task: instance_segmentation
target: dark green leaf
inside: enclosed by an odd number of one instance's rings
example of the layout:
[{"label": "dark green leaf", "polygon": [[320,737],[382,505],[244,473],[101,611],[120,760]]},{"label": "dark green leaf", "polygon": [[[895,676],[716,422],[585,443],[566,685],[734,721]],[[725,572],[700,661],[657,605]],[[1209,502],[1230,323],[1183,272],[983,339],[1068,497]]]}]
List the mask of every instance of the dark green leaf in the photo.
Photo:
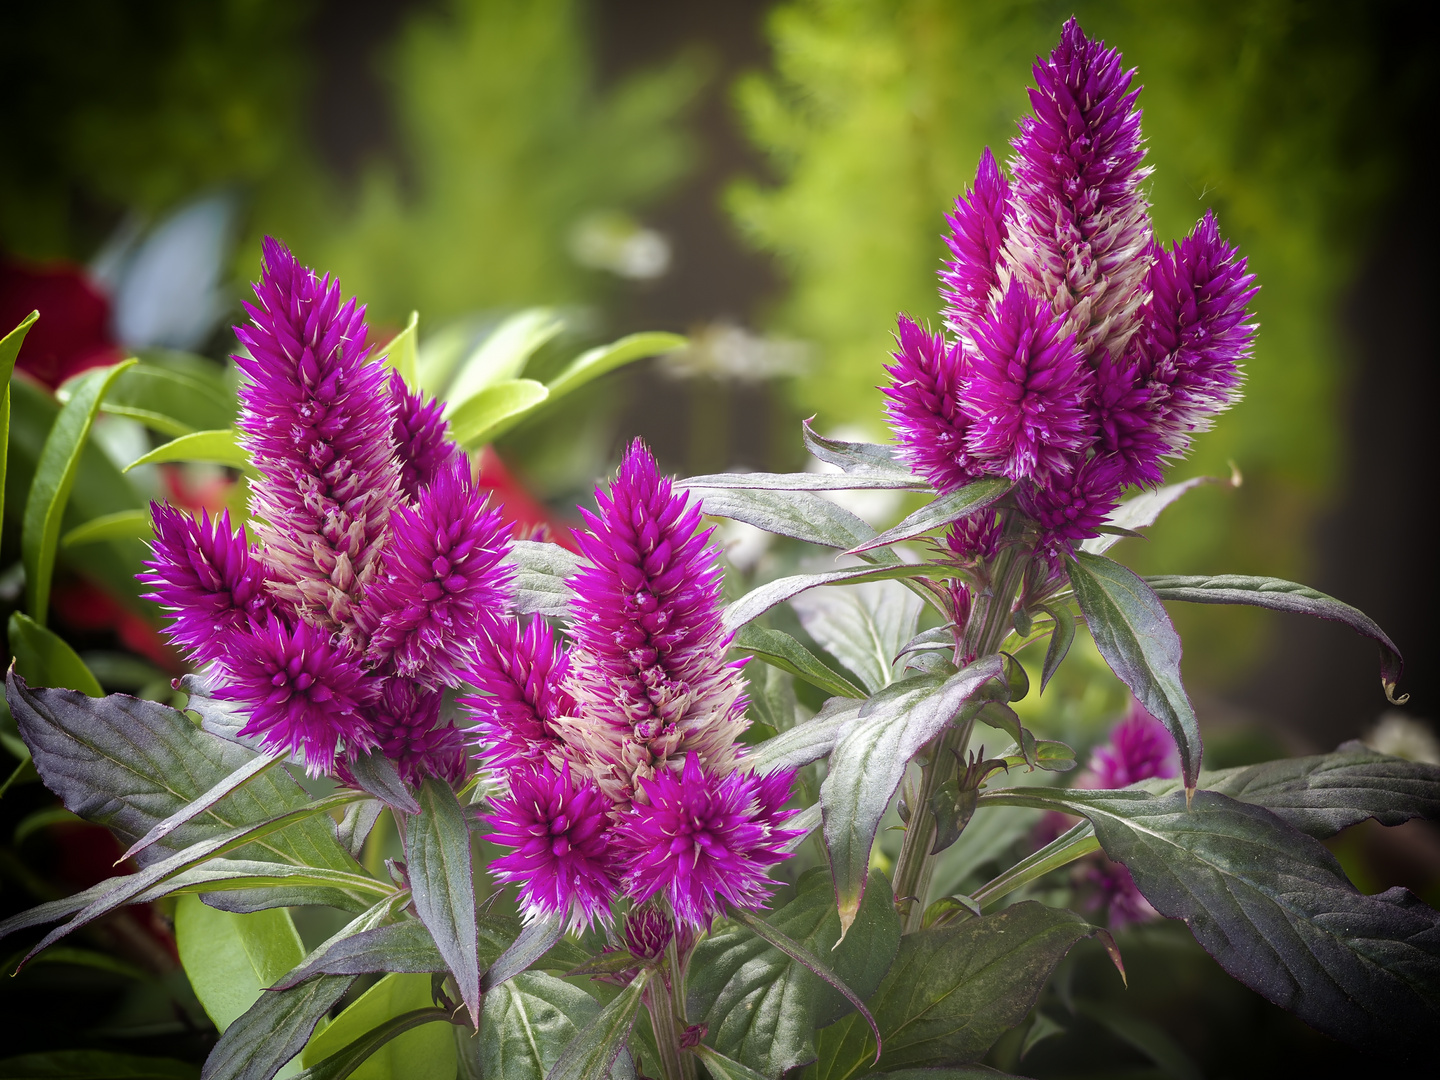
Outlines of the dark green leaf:
[{"label": "dark green leaf", "polygon": [[1181,679],[1182,643],[1161,602],[1149,586],[1132,571],[1103,556],[1081,552],[1067,562],[1071,582],[1095,644],[1114,673],[1127,686],[1150,714],[1163,722],[1175,740],[1180,753],[1182,772],[1187,788],[1193,788],[1200,770],[1203,750],[1197,719]]},{"label": "dark green leaf", "polygon": [[521,973],[485,994],[482,1021],[477,1042],[482,1075],[507,1080],[544,1080],[568,1044],[598,1015],[600,1008],[595,999],[576,986],[542,973]]},{"label": "dark green leaf", "polygon": [[531,967],[555,947],[564,935],[564,920],[558,916],[536,917],[525,924],[518,936],[485,971],[481,983],[482,992],[488,993]]},{"label": "dark green leaf", "polygon": [[989,800],[1060,809],[1087,816],[1108,856],[1126,865],[1143,895],[1165,916],[1184,919],[1200,942],[1231,975],[1320,1030],[1359,1047],[1418,1057],[1431,1053],[1429,1034],[1440,1020],[1440,915],[1400,887],[1372,897],[1357,892],[1325,845],[1290,826],[1268,810],[1212,791],[1198,790],[1189,809],[1179,792],[1157,797],[1143,790],[1039,792],[1035,789],[986,794]]},{"label": "dark green leaf", "polygon": [[578,572],[582,564],[579,556],[555,544],[530,541],[515,541],[508,559],[518,567],[516,605],[517,614],[539,614],[562,617],[569,615],[569,602],[574,595],[567,581]]},{"label": "dark green leaf", "polygon": [[480,1019],[480,970],[477,954],[478,940],[469,830],[464,813],[448,783],[431,777],[419,788],[420,813],[411,818],[406,833],[407,869],[417,914],[429,930],[441,955],[445,958],[476,1027]]},{"label": "dark green leaf", "polygon": [[677,482],[679,488],[749,489],[812,491],[873,489],[902,489],[925,490],[929,485],[921,478],[913,475],[860,475],[841,473],[753,473],[709,474],[687,478]]},{"label": "dark green leaf", "polygon": [[857,912],[865,889],[871,851],[879,822],[901,782],[910,759],[942,732],[987,682],[1003,677],[1003,664],[999,656],[984,657],[947,679],[929,675],[893,684],[869,700],[829,756],[828,773],[819,793],[824,817],[824,835],[831,864],[842,926],[848,926]]},{"label": "dark green leaf", "polygon": [[0,1080],[196,1080],[200,1071],[190,1063],[167,1058],[151,1057],[99,1050],[59,1050],[29,1054],[0,1060]]},{"label": "dark green leaf", "polygon": [[484,388],[455,410],[449,418],[453,440],[467,450],[476,450],[497,438],[548,399],[549,392],[543,384],[531,379],[508,379]]},{"label": "dark green leaf", "polygon": [[270,1080],[306,1044],[320,1019],[327,1015],[355,980],[356,976],[320,976],[289,990],[263,994],[249,1010],[227,1028],[207,1058],[200,1080]]},{"label": "dark green leaf", "polygon": [[209,908],[196,895],[181,896],[174,914],[176,941],[180,959],[194,991],[218,1030],[222,1032],[256,1003],[268,987],[300,961],[305,953],[288,911],[277,909],[241,915]]},{"label": "dark green leaf", "polygon": [[921,599],[893,581],[880,581],[838,588],[822,588],[797,596],[791,603],[807,633],[858,676],[872,694],[892,682],[892,663],[914,633],[922,607]]},{"label": "dark green leaf", "polygon": [[[569,1043],[546,1075],[546,1080],[605,1080],[623,1050],[641,1007],[643,993],[649,981],[656,973],[653,968],[641,972],[626,988],[603,1008],[598,1016],[581,1030]],[[665,992],[662,986],[656,992]]]},{"label": "dark green leaf", "polygon": [[777,491],[760,489],[706,488],[687,486],[686,490],[702,501],[705,515],[741,521],[771,533],[823,546],[847,549],[874,537],[876,531],[860,518],[831,501],[809,491]]},{"label": "dark green leaf", "polygon": [[10,430],[11,398],[10,386],[19,351],[29,330],[39,318],[39,311],[33,311],[0,340],[0,523],[4,520],[4,504]]},{"label": "dark green leaf", "polygon": [[745,761],[754,772],[764,773],[786,768],[796,768],[817,760],[832,752],[838,740],[857,717],[864,701],[854,698],[831,698],[814,717],[755,746],[747,752]]},{"label": "dark green leaf", "polygon": [[417,814],[421,808],[401,777],[394,762],[379,751],[356,755],[351,761],[350,768],[359,787],[400,812],[408,814]]},{"label": "dark green leaf", "polygon": [[922,479],[914,475],[899,453],[899,448],[893,445],[853,442],[817,436],[806,419],[802,425],[805,446],[813,456],[852,475],[887,477],[923,484]]},{"label": "dark green leaf", "polygon": [[1066,657],[1073,643],[1076,631],[1074,614],[1064,605],[1045,605],[1041,607],[1054,623],[1042,668],[1041,694]]},{"label": "dark green leaf", "polygon": [[104,691],[82,660],[64,640],[23,613],[15,612],[10,617],[8,631],[15,671],[23,682],[30,681],[44,686],[70,689],[94,698],[103,697]]},{"label": "dark green leaf", "polygon": [[591,349],[578,356],[547,384],[552,399],[565,395],[596,378],[633,361],[674,351],[688,344],[687,339],[679,335],[661,332],[643,332],[629,335],[609,344]]},{"label": "dark green leaf", "polygon": [[346,811],[337,829],[337,838],[346,851],[357,860],[361,857],[366,841],[385,808],[384,804],[378,799],[370,799],[351,805]]},{"label": "dark green leaf", "polygon": [[447,967],[426,927],[416,919],[403,920],[342,937],[316,956],[294,967],[273,983],[276,990],[287,989],[317,974],[345,974],[352,975],[387,972],[418,973],[447,972]]},{"label": "dark green leaf", "polygon": [[694,1052],[704,1064],[712,1080],[769,1080],[765,1075],[725,1056],[709,1046],[702,1043],[694,1048]]},{"label": "dark green leaf", "polygon": [[752,623],[742,627],[734,637],[733,647],[756,656],[766,663],[795,675],[834,696],[858,698],[865,697],[864,692],[826,665],[795,638],[783,632],[757,626]]},{"label": "dark green leaf", "polygon": [[1382,686],[1388,699],[1395,704],[1403,704],[1409,696],[1395,697],[1395,691],[1403,670],[1403,659],[1393,642],[1377,624],[1362,612],[1312,588],[1281,579],[1235,575],[1205,576],[1184,576],[1173,575],[1146,578],[1150,586],[1162,600],[1218,604],[1241,604],[1307,615],[1341,623],[1376,642],[1380,650]]},{"label": "dark green leaf", "polygon": [[756,727],[763,725],[775,732],[783,732],[795,726],[798,706],[792,675],[778,666],[760,664],[747,667],[749,710]]},{"label": "dark green leaf", "polygon": [[943,566],[907,565],[846,567],[838,570],[784,577],[765,584],[742,597],[724,610],[723,619],[725,628],[733,632],[771,608],[805,591],[819,586],[906,578],[943,576],[947,571]]},{"label": "dark green leaf", "polygon": [[[447,1009],[430,1006],[409,1011],[388,1019],[314,1065],[297,1074],[293,1080],[345,1080],[380,1049],[393,1039],[417,1027],[433,1023],[450,1021],[450,1015]],[[408,1059],[413,1066],[413,1057]]]},{"label": "dark green leaf", "polygon": [[219,781],[203,794],[151,828],[144,836],[129,847],[121,858],[125,859],[134,858],[147,848],[168,836],[182,825],[208,810],[222,799],[261,773],[279,764],[279,759],[262,755],[252,759]]},{"label": "dark green leaf", "polygon": [[[814,1029],[833,1022],[851,1009],[844,997],[807,969],[737,923],[726,922],[697,946],[689,966],[687,1016],[709,1026],[708,1041],[720,1052],[771,1078],[815,1058]],[[900,927],[887,881],[880,875],[867,893],[852,931],[840,943],[840,926],[830,877],[821,866],[802,874],[794,900],[769,912],[766,922],[833,966],[834,974],[863,998],[878,987],[900,944]]]},{"label": "dark green leaf", "polygon": [[[881,1068],[956,1066],[980,1060],[1001,1034],[1018,1024],[1034,1005],[1052,970],[1076,942],[1095,932],[1079,915],[1028,901],[991,914],[916,933],[903,938],[896,959],[870,1003],[884,1040]],[[874,1056],[875,1041],[867,1027],[852,1016],[819,1033],[818,1078],[828,1080],[859,1075]]]},{"label": "dark green leaf", "polygon": [[39,458],[26,505],[22,533],[22,558],[25,566],[27,607],[31,616],[43,626],[47,618],[50,589],[61,524],[84,447],[101,400],[116,378],[136,362],[132,360],[88,372],[75,381],[72,397],[63,407],[51,429]]},{"label": "dark green leaf", "polygon": [[127,471],[143,465],[176,462],[198,462],[222,465],[250,472],[254,471],[250,456],[240,445],[238,432],[233,426],[219,429],[196,431],[179,437],[143,455],[125,467]]},{"label": "dark green leaf", "polygon": [[1001,477],[987,477],[975,481],[957,490],[938,497],[903,520],[899,524],[865,543],[852,549],[852,554],[913,539],[968,516],[991,505],[1007,494],[1014,485],[1014,481]]},{"label": "dark green leaf", "polygon": [[236,401],[218,365],[211,365],[211,372],[197,367],[184,371],[144,362],[136,364],[118,377],[105,395],[101,407],[102,411],[134,419],[163,434],[176,437],[202,431],[224,428],[234,423],[236,416]]}]

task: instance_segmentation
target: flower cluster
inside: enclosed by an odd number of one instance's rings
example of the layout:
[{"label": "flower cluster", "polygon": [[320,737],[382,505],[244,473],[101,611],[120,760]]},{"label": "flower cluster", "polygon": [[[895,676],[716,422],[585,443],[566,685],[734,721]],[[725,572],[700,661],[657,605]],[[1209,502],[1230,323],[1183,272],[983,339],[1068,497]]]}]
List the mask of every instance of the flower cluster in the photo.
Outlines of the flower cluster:
[{"label": "flower cluster", "polygon": [[700,509],[661,475],[651,454],[637,441],[629,450],[609,491],[597,491],[598,512],[586,514],[588,529],[576,538],[587,561],[573,579],[573,643],[566,650],[541,620],[498,626],[485,640],[469,679],[482,693],[464,700],[487,744],[481,755],[498,772],[504,788],[487,816],[495,841],[514,850],[492,864],[492,873],[519,886],[522,905],[530,915],[566,917],[573,927],[608,918],[613,899],[662,902],[682,925],[704,930],[727,904],[746,909],[762,906],[772,888],[765,871],[787,856],[791,771],[758,776],[747,769],[735,740],[745,727],[741,665],[724,661],[731,639],[720,621],[720,569],[700,523]]},{"label": "flower cluster", "polygon": [[169,506],[154,507],[156,537],[144,579],[175,620],[168,633],[197,664],[209,664],[215,694],[236,703],[249,719],[240,734],[258,738],[265,750],[299,756],[310,772],[348,775],[347,760],[375,749],[393,760],[406,780],[462,778],[467,764],[462,733],[442,715],[441,692],[458,684],[477,643],[509,608],[510,572],[502,562],[509,545],[509,532],[473,477],[468,460],[449,440],[437,404],[411,392],[369,353],[363,309],[341,299],[339,284],[303,267],[283,245],[268,239],[248,326],[235,330],[245,351],[234,357],[242,372],[240,432],[260,474],[252,488],[255,545],[227,517],[193,519]]},{"label": "flower cluster", "polygon": [[1036,524],[1039,550],[1053,563],[1100,527],[1127,486],[1158,484],[1165,461],[1187,451],[1193,435],[1236,398],[1255,329],[1246,308],[1255,291],[1253,278],[1208,213],[1191,234],[1168,248],[1154,238],[1142,189],[1146,177],[1137,94],[1118,52],[1086,37],[1072,18],[1050,58],[1036,62],[1031,114],[1021,121],[1007,178],[986,149],[973,186],[949,214],[948,257],[939,277],[946,331],[930,333],[902,316],[887,394],[891,421],[908,462],[943,493],[988,474],[1015,481],[1014,504]]}]

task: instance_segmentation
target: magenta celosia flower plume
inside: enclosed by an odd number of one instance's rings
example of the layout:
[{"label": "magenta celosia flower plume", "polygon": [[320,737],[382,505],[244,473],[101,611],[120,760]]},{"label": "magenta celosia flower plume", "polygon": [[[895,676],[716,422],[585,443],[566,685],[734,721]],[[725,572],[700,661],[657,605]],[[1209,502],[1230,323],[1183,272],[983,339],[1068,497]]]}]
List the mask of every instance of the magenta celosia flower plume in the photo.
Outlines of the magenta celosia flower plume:
[{"label": "magenta celosia flower plume", "polygon": [[423,488],[433,483],[444,470],[452,468],[457,458],[464,458],[463,450],[448,439],[448,423],[442,418],[443,405],[440,401],[426,398],[423,394],[409,390],[398,372],[390,375],[389,388],[395,404],[395,420],[392,434],[401,471],[400,486],[406,498],[414,502]]},{"label": "magenta celosia flower plume", "polygon": [[967,195],[956,199],[954,212],[946,216],[952,230],[944,238],[952,256],[941,271],[942,312],[950,329],[968,342],[971,330],[988,311],[991,296],[998,284],[1002,253],[1009,234],[1007,219],[1010,213],[1010,185],[1000,170],[990,150],[986,148],[982,154],[974,186]]},{"label": "magenta celosia flower plume", "polygon": [[393,438],[396,411],[385,368],[369,362],[363,313],[352,300],[342,304],[339,284],[300,265],[285,246],[267,238],[264,244],[264,272],[255,290],[256,304],[245,304],[253,325],[235,330],[248,353],[234,356],[246,378],[241,387],[239,428],[262,476],[254,485],[254,505],[268,565],[277,582],[271,589],[319,624],[348,631],[361,596],[378,575],[392,510],[400,504],[400,468]]},{"label": "magenta celosia flower plume", "polygon": [[696,755],[687,755],[682,772],[662,768],[652,779],[641,781],[644,796],[620,822],[615,842],[625,854],[625,884],[637,903],[658,895],[665,897],[677,918],[699,930],[707,930],[726,904],[749,910],[763,906],[775,886],[764,871],[789,856],[785,845],[800,834],[780,827],[795,812],[783,810],[794,778],[793,770],[759,776],[739,770],[723,776],[702,768]]},{"label": "magenta celosia flower plume", "polygon": [[715,549],[707,546],[710,531],[700,531],[701,509],[662,475],[649,451],[637,440],[629,449],[609,493],[597,491],[599,513],[584,512],[589,529],[576,537],[588,562],[571,581],[575,594],[569,691],[578,704],[581,723],[573,725],[574,737],[588,749],[597,779],[612,793],[633,790],[636,779],[650,774],[668,760],[693,751],[706,766],[728,771],[734,759],[734,740],[746,725],[741,666],[723,659],[731,639],[719,617],[722,574]]},{"label": "magenta celosia flower plume", "polygon": [[482,747],[481,759],[494,768],[505,768],[522,763],[562,758],[556,719],[577,714],[577,705],[564,686],[569,669],[569,658],[548,623],[540,616],[533,616],[525,623],[508,619],[488,627],[477,645],[473,665],[465,679],[482,693],[461,698],[459,703],[470,711],[475,721],[475,734]]},{"label": "magenta celosia flower plume", "polygon": [[967,372],[965,359],[960,345],[947,345],[942,334],[927,332],[911,319],[901,316],[898,322],[897,349],[893,354],[894,363],[887,368],[893,382],[883,390],[889,399],[887,410],[906,461],[941,493],[959,488],[983,473],[983,467],[971,459],[965,440],[969,421],[961,407],[961,384]]},{"label": "magenta celosia flower plume", "polygon": [[1172,778],[1180,775],[1179,755],[1175,742],[1163,723],[1152,716],[1134,699],[1125,718],[1112,729],[1108,741],[1093,750],[1087,771],[1080,779],[1079,786],[1105,789],[1117,789],[1155,777]]}]

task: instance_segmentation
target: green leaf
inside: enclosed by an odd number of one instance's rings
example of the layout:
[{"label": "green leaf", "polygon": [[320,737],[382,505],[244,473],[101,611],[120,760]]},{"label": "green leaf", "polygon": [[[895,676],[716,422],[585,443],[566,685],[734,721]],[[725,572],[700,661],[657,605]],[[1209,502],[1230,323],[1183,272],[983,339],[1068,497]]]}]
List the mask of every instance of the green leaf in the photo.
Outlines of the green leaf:
[{"label": "green leaf", "polygon": [[[959,1066],[981,1059],[1000,1035],[1022,1021],[1034,1005],[1052,970],[1075,943],[1097,931],[1077,914],[1028,901],[991,914],[908,935],[902,939],[898,955],[870,1004],[885,1042],[879,1068]],[[871,1062],[876,1044],[868,1028],[853,1015],[819,1033],[818,1080],[833,1080],[860,1075]]]},{"label": "green leaf", "polygon": [[464,814],[451,787],[437,778],[426,779],[418,794],[420,812],[409,820],[406,836],[407,869],[416,911],[430,933],[456,981],[457,988],[477,1028],[480,1020],[480,970],[477,956],[478,937],[469,830]]},{"label": "green leaf", "polygon": [[997,654],[978,660],[947,679],[929,675],[895,683],[868,700],[829,756],[828,772],[819,792],[824,818],[824,836],[831,864],[842,928],[853,922],[865,890],[872,848],[880,820],[900,784],[910,759],[950,725],[962,708],[990,681],[1003,677],[1002,659]]},{"label": "green leaf", "polygon": [[[736,922],[725,922],[697,946],[689,965],[686,1012],[692,1021],[709,1025],[708,1040],[717,1051],[771,1078],[815,1059],[814,1031],[852,1010],[844,997],[803,966]],[[889,883],[880,875],[865,897],[853,930],[840,942],[840,925],[829,875],[822,866],[802,874],[794,899],[768,913],[767,922],[815,955],[827,959],[835,975],[863,998],[875,992],[900,945],[900,922],[894,910]]]},{"label": "green leaf", "polygon": [[795,597],[792,604],[806,632],[860,678],[871,694],[892,683],[892,663],[905,644],[914,634],[923,605],[919,598],[894,581],[879,581],[838,588],[820,588]]},{"label": "green leaf", "polygon": [[516,938],[487,969],[481,980],[481,991],[487,993],[530,968],[561,942],[564,934],[564,919],[557,915],[535,917],[525,924]]},{"label": "green leaf", "polygon": [[539,614],[563,618],[569,614],[569,602],[574,594],[567,581],[578,572],[582,564],[579,556],[556,544],[531,541],[514,541],[508,560],[517,566],[515,607],[518,615]]},{"label": "green leaf", "polygon": [[851,549],[852,554],[858,553],[916,538],[934,530],[966,517],[996,502],[1009,492],[1014,485],[1014,481],[1001,477],[987,477],[975,481],[957,490],[938,497],[901,521],[898,525],[863,544]]},{"label": "green leaf", "polygon": [[0,1060],[0,1080],[196,1080],[200,1072],[190,1063],[167,1058],[153,1057],[98,1050],[57,1050],[27,1054]]},{"label": "green leaf", "polygon": [[221,429],[197,431],[183,435],[147,453],[126,466],[126,472],[142,465],[176,462],[197,462],[223,465],[255,474],[250,455],[239,445],[239,431],[231,426]]},{"label": "green leaf", "polygon": [[320,976],[289,990],[263,993],[255,1004],[226,1029],[206,1060],[200,1080],[269,1080],[305,1046],[319,1021],[327,1015],[355,981],[355,976]]},{"label": "green leaf", "polygon": [[702,1043],[694,1048],[694,1052],[704,1064],[712,1080],[769,1080],[765,1075],[725,1056],[709,1046]]},{"label": "green leaf", "polygon": [[146,834],[127,849],[121,859],[134,858],[153,844],[165,838],[187,822],[192,820],[260,774],[278,765],[280,760],[277,756],[259,755],[244,763],[232,773],[218,781],[204,793],[152,827]]},{"label": "green leaf", "polygon": [[755,656],[768,664],[799,677],[833,696],[863,698],[864,692],[826,665],[795,638],[782,632],[758,626],[752,623],[741,627],[733,640],[732,647]]},{"label": "green leaf", "polygon": [[564,320],[555,310],[547,308],[529,308],[509,317],[481,342],[463,363],[446,393],[445,415],[451,421],[452,431],[456,431],[462,410],[483,392],[517,379],[532,355],[564,329]]},{"label": "green leaf", "polygon": [[179,899],[174,914],[176,941],[182,965],[200,1002],[221,1033],[249,1009],[272,984],[299,962],[305,953],[288,911],[282,908],[240,915],[208,907],[194,894]]},{"label": "green leaf", "polygon": [[27,607],[31,616],[43,626],[47,618],[50,590],[62,518],[73,486],[82,451],[101,400],[117,377],[137,362],[131,360],[90,371],[76,380],[71,398],[62,408],[51,429],[41,453],[26,505],[22,533],[22,554],[26,575]]},{"label": "green leaf", "polygon": [[351,761],[350,767],[357,786],[379,799],[394,810],[408,814],[418,813],[420,808],[401,776],[395,763],[378,750],[356,754]]},{"label": "green leaf", "polygon": [[1199,790],[1189,808],[1179,792],[1159,797],[1142,790],[1046,792],[1014,789],[982,795],[990,801],[1060,809],[1088,817],[1107,855],[1127,866],[1143,896],[1165,916],[1184,919],[1197,939],[1231,975],[1323,1032],[1359,1047],[1418,1059],[1431,1053],[1430,1033],[1440,1021],[1440,915],[1400,887],[1372,897],[1358,893],[1325,845],[1290,826],[1264,807],[1243,803],[1213,791]]},{"label": "green leaf", "polygon": [[[451,1022],[449,1010],[432,1006],[411,1011],[391,1018],[349,1043],[345,1047],[295,1076],[294,1080],[342,1080],[353,1075],[390,1078],[412,1075],[411,1070],[429,1067],[408,1053],[400,1062],[370,1063],[369,1059],[390,1041],[417,1027],[438,1022]],[[418,1078],[429,1074],[413,1073]]]},{"label": "green leaf", "polygon": [[823,546],[846,549],[876,536],[875,530],[860,518],[828,499],[809,491],[776,491],[760,489],[704,488],[686,485],[685,490],[701,500],[705,515],[744,522],[768,532]]},{"label": "green leaf", "polygon": [[907,1069],[865,1074],[875,1080],[1026,1080],[1024,1078],[1001,1072],[983,1065],[974,1064],[965,1066]]},{"label": "green leaf", "polygon": [[[1123,502],[1107,516],[1106,524],[1124,530],[1137,530],[1153,524],[1164,510],[1188,492],[1202,485],[1215,484],[1237,485],[1237,481],[1201,476],[1161,487],[1153,491],[1146,491]],[[1091,538],[1082,542],[1080,550],[1093,554],[1102,554],[1124,537],[1124,533],[1112,533]]]},{"label": "green leaf", "polygon": [[10,385],[18,355],[29,330],[40,317],[37,309],[27,316],[0,341],[0,388],[0,435],[0,523],[4,520],[4,503],[10,429],[11,397]]},{"label": "green leaf", "polygon": [[780,578],[759,587],[728,606],[723,613],[723,622],[726,629],[733,632],[771,608],[817,586],[908,578],[945,576],[948,569],[939,565],[900,565],[851,567],[818,573],[797,575]]},{"label": "green leaf", "polygon": [[10,646],[14,659],[14,669],[23,680],[36,682],[45,686],[65,688],[96,698],[104,697],[103,689],[83,661],[63,639],[21,612],[14,612],[10,618],[8,628]]},{"label": "green leaf", "polygon": [[475,450],[488,444],[548,399],[549,392],[543,384],[531,379],[511,379],[487,387],[476,394],[450,416],[452,439],[467,450]]},{"label": "green leaf", "polygon": [[412,311],[404,329],[387,343],[379,352],[385,364],[398,372],[408,388],[413,391],[418,388],[418,311]]},{"label": "green leaf", "polygon": [[592,380],[633,361],[674,351],[687,346],[688,340],[683,336],[661,332],[644,332],[629,335],[609,344],[588,350],[577,357],[547,384],[552,399],[567,394]]},{"label": "green leaf", "polygon": [[[159,703],[117,694],[96,700],[65,690],[30,688],[23,677],[7,675],[7,698],[14,718],[47,786],[79,817],[109,827],[127,847],[257,758],[254,752],[198,730],[182,713]],[[311,806],[311,799],[284,769],[272,769],[253,779],[140,854],[142,866],[239,827],[266,821],[277,813]],[[359,865],[337,844],[333,822],[311,817],[232,853],[234,857],[284,862],[298,866],[358,873]],[[343,894],[334,898],[349,906]]]},{"label": "green leaf", "polygon": [[1045,605],[1041,607],[1054,623],[1043,664],[1041,682],[1041,694],[1066,657],[1073,643],[1076,631],[1074,614],[1064,605]]},{"label": "green leaf", "polygon": [[853,442],[822,437],[814,432],[808,419],[802,422],[804,445],[815,458],[840,468],[849,475],[883,477],[923,484],[923,480],[915,475],[900,455],[898,446],[892,445]]},{"label": "green leaf", "polygon": [[1179,750],[1186,787],[1193,790],[1201,765],[1203,749],[1198,723],[1181,678],[1182,643],[1158,597],[1146,582],[1128,569],[1103,556],[1081,552],[1066,562],[1073,588],[1097,648],[1117,677],[1126,685],[1150,714],[1165,723]]},{"label": "green leaf", "polygon": [[594,999],[578,987],[546,974],[527,972],[500,984],[486,994],[477,1045],[483,1076],[511,1080],[545,1080],[566,1046],[595,1019],[601,1009]]},{"label": "green leaf", "polygon": [[104,396],[100,407],[103,412],[136,420],[163,434],[176,437],[199,431],[221,428],[234,424],[237,410],[236,401],[217,364],[212,373],[193,366],[184,371],[139,361],[119,376]]},{"label": "green leaf", "polygon": [[[569,1043],[546,1075],[546,1080],[603,1080],[611,1074],[611,1069],[624,1048],[641,1006],[643,993],[650,980],[657,972],[653,968],[642,970],[625,989],[605,1006],[597,1017],[582,1029]],[[662,985],[656,992],[666,992]]]},{"label": "green leaf", "polygon": [[[328,1058],[340,1053],[392,1020],[420,1010],[432,1010],[431,979],[428,974],[387,974],[308,1042],[300,1056],[307,1069],[315,1069]],[[449,1024],[439,1025],[426,1022],[372,1048],[373,1053],[351,1075],[357,1080],[430,1080],[454,1077],[456,1066],[455,1047]],[[436,1010],[438,1020],[446,1015],[440,1010]]]},{"label": "green leaf", "polygon": [[1357,609],[1309,587],[1281,579],[1238,575],[1202,576],[1169,575],[1147,578],[1147,582],[1161,599],[1214,604],[1241,604],[1307,615],[1341,623],[1376,642],[1380,650],[1382,686],[1388,699],[1394,704],[1403,704],[1409,696],[1395,697],[1395,690],[1403,671],[1403,659],[1393,642],[1376,623]]},{"label": "green leaf", "polygon": [[797,768],[830,754],[844,733],[854,722],[864,701],[853,698],[830,698],[814,717],[747,750],[744,760],[747,766],[758,774],[790,768]]},{"label": "green leaf", "polygon": [[137,509],[120,511],[95,518],[66,532],[60,539],[60,547],[65,549],[115,539],[138,539],[147,540],[153,536],[153,528],[150,511]]},{"label": "green leaf", "polygon": [[753,472],[737,473],[707,474],[686,478],[677,482],[676,488],[789,490],[793,491],[824,491],[870,489],[899,489],[926,490],[929,486],[922,478],[915,476],[804,472],[779,474]]},{"label": "green leaf", "polygon": [[424,973],[445,973],[448,969],[426,927],[416,919],[409,918],[338,937],[303,963],[297,962],[274,982],[277,989],[286,989],[317,974]]}]

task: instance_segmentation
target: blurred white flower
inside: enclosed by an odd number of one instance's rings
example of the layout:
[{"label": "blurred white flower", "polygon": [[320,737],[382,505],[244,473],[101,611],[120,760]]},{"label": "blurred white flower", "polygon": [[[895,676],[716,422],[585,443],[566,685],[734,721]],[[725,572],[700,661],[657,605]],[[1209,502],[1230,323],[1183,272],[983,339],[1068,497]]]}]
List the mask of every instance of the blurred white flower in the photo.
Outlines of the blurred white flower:
[{"label": "blurred white flower", "polygon": [[690,344],[685,348],[666,355],[661,360],[662,370],[677,378],[705,377],[746,382],[758,382],[773,378],[799,375],[808,368],[810,348],[806,342],[772,338],[754,334],[737,324],[723,320],[711,323],[690,334]]},{"label": "blurred white flower", "polygon": [[1366,734],[1362,741],[1373,750],[1414,761],[1432,764],[1440,764],[1440,742],[1429,723],[1409,716],[1397,710],[1389,710],[1381,715],[1374,727]]},{"label": "blurred white flower", "polygon": [[658,231],[644,227],[628,215],[617,211],[601,211],[584,216],[572,229],[569,239],[569,251],[576,262],[588,268],[602,270],[633,280],[651,280],[664,275],[670,267],[672,252],[669,240]]}]

